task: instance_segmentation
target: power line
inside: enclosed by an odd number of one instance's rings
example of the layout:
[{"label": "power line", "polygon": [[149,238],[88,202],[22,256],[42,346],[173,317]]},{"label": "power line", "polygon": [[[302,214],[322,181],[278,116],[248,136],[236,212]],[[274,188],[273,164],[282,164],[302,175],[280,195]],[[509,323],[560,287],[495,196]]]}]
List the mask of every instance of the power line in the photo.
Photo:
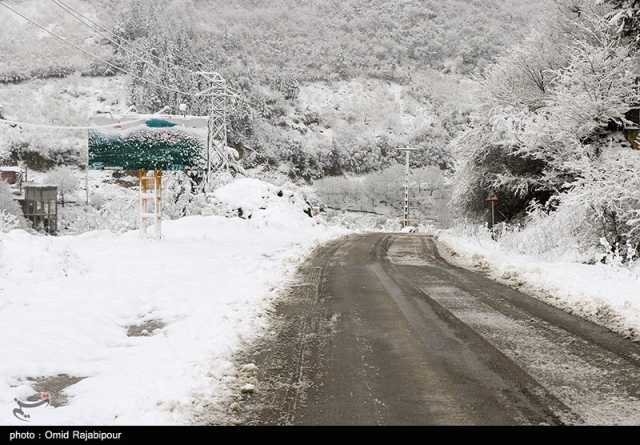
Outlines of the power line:
[{"label": "power line", "polygon": [[[127,41],[103,25],[91,19],[74,8],[61,0],[50,0],[56,5],[71,15],[79,22],[86,26],[99,36],[104,38],[114,45],[133,57],[149,66],[162,71],[167,73],[167,71],[144,57],[138,52],[124,44],[118,42],[121,41]],[[151,54],[147,54],[149,58],[154,59],[161,63],[164,63],[174,68],[195,76],[201,75],[201,73],[179,65],[175,63]],[[239,93],[227,85],[227,89],[231,96],[239,96]],[[193,95],[197,97],[203,96],[206,90]],[[222,77],[218,72],[218,76]]]},{"label": "power line", "polygon": [[[77,10],[61,1],[55,0],[50,0],[55,4],[77,20],[77,21],[91,29],[96,34],[108,40],[108,41],[128,54],[151,67],[163,70],[160,66],[156,65],[133,50],[121,44],[116,39],[120,40],[121,38],[111,31],[82,14]],[[187,72],[192,75],[196,73],[189,69],[178,65],[167,60],[161,59],[153,54],[149,54],[150,57],[164,63],[168,64],[177,69]]]},{"label": "power line", "polygon": [[10,6],[5,2],[0,2],[0,5],[27,21],[29,23],[35,26],[49,34],[64,44],[77,50],[94,59],[102,62],[116,69],[148,84],[153,85],[165,90],[187,96],[197,97],[206,95],[199,93],[189,93],[166,86],[134,74],[127,70],[114,64],[103,58],[95,55],[88,51],[74,44],[67,41],[67,39],[48,29],[44,26],[26,16]]},{"label": "power line", "polygon": [[5,119],[0,119],[0,124],[14,125],[27,127],[47,129],[70,130],[85,130],[105,128],[116,128],[120,126],[131,124],[147,120],[146,118],[142,119],[138,119],[125,122],[118,123],[106,125],[94,126],[66,126],[58,125],[42,124],[16,121]]},{"label": "power line", "polygon": [[4,124],[8,125],[47,129],[70,130],[86,130],[108,128],[115,128],[136,123],[145,121],[155,116],[159,115],[169,108],[165,107],[157,112],[148,116],[141,117],[137,119],[133,119],[128,121],[111,124],[92,126],[67,126],[47,124],[32,123],[17,121],[1,118],[0,120],[0,124],[4,123]]}]

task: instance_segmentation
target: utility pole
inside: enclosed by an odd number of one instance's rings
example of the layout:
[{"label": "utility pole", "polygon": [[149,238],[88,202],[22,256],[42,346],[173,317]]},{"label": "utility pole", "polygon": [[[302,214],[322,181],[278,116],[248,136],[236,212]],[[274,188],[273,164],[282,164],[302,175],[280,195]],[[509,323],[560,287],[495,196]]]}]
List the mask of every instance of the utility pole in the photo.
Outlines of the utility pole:
[{"label": "utility pole", "polygon": [[86,135],[87,144],[87,148],[86,155],[87,157],[85,169],[85,201],[86,199],[85,205],[88,206],[89,204],[89,141],[89,130],[87,130]]},{"label": "utility pole", "polygon": [[403,215],[403,228],[409,227],[409,216],[410,208],[409,195],[410,173],[410,153],[420,149],[413,147],[404,147],[402,148],[396,148],[396,150],[403,151],[405,154],[405,175],[404,192]]},{"label": "utility pole", "polygon": [[85,172],[85,205],[88,206],[89,204],[89,167],[87,164]]}]

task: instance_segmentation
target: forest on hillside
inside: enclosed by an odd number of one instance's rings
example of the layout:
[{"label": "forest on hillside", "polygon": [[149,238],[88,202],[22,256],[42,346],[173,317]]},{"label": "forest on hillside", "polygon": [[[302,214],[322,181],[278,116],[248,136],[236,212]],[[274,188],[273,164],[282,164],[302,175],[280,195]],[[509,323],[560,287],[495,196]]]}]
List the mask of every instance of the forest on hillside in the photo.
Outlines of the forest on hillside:
[{"label": "forest on hillside", "polygon": [[579,252],[578,258],[583,261],[633,261],[640,255],[640,152],[637,138],[640,101],[639,4],[634,1],[621,0],[603,1],[574,0],[567,3],[561,14],[550,16],[543,26],[533,29],[525,39],[508,50],[482,75],[483,107],[474,114],[468,127],[451,142],[451,150],[457,160],[454,205],[466,217],[482,220],[487,211],[486,198],[494,193],[499,197],[498,220],[506,223],[507,239],[516,250],[561,255],[566,251]]},{"label": "forest on hillside", "polygon": [[[364,173],[388,167],[395,162],[396,154],[392,149],[395,144],[421,145],[424,149],[415,161],[418,166],[435,165],[448,170],[453,162],[446,149],[448,142],[467,121],[467,110],[460,106],[461,79],[480,73],[533,22],[544,15],[546,2],[457,0],[445,2],[429,1],[386,2],[381,0],[319,1],[298,2],[283,0],[268,3],[252,1],[212,2],[163,0],[158,2],[131,1],[122,4],[112,31],[126,42],[133,42],[140,51],[155,55],[152,64],[115,49],[125,65],[139,76],[188,92],[201,90],[207,86],[203,78],[172,68],[173,64],[196,71],[219,70],[240,95],[232,106],[230,142],[236,150],[247,154],[245,166],[290,164],[290,175],[308,180],[345,172]],[[406,103],[417,101],[429,107],[427,124],[405,137],[397,137],[392,128],[369,131],[373,138],[345,138],[343,132],[334,140],[317,144],[299,135],[323,127],[330,130],[335,126],[307,109],[309,105],[300,101],[300,91],[304,84],[349,82],[354,79],[373,79],[403,85]],[[139,110],[152,111],[168,104],[175,108],[184,102],[194,114],[206,113],[208,103],[133,79],[130,96]],[[385,102],[368,107],[365,113],[390,108]],[[442,87],[438,98],[434,98],[434,88]]]},{"label": "forest on hillside", "polygon": [[[259,0],[161,0],[153,2],[138,0],[64,0],[64,4],[91,20],[112,29],[124,39],[137,41],[142,48],[154,44],[154,49],[180,63],[197,63],[235,77],[246,75],[264,78],[275,75],[292,76],[299,80],[342,78],[361,74],[407,80],[411,72],[426,67],[463,73],[475,72],[494,60],[497,55],[520,37],[557,0],[451,0],[447,1],[419,0],[388,2],[381,0],[309,1],[277,0],[267,2]],[[105,64],[67,46],[2,9],[0,19],[4,26],[0,30],[5,56],[0,62],[0,82],[24,81],[32,77],[63,76],[77,70],[93,75],[113,73]],[[10,5],[75,45],[110,61],[109,51],[114,45],[94,34],[52,1],[16,0]],[[181,52],[172,55],[169,49]]]},{"label": "forest on hillside", "polygon": [[[459,0],[446,1],[420,0],[389,2],[381,0],[309,1],[278,0],[271,2],[248,0],[222,1],[190,1],[164,0],[151,3],[135,0],[122,3],[113,31],[127,41],[135,42],[141,50],[153,51],[167,62],[202,69],[219,71],[232,82],[245,89],[262,84],[278,86],[286,91],[294,82],[344,80],[360,76],[379,78],[404,83],[413,83],[416,73],[426,69],[465,74],[480,72],[525,32],[526,28],[555,6],[551,1]],[[164,78],[166,82],[198,88],[191,78],[183,78],[177,73],[175,78]],[[138,66],[142,73],[155,68]]]},{"label": "forest on hillside", "polygon": [[[415,162],[419,166],[433,165],[449,170],[453,164],[446,145],[468,121],[473,87],[467,80],[481,72],[540,18],[552,1],[473,0],[388,2],[380,0],[308,1],[279,0],[271,2],[254,1],[142,0],[96,2],[88,0],[65,0],[62,4],[83,15],[75,18],[53,1],[42,3],[24,0],[16,2],[16,7],[82,49],[101,58],[95,61],[55,40],[45,32],[24,33],[34,28],[8,17],[21,25],[0,30],[12,52],[0,65],[0,82],[20,83],[33,78],[80,76],[112,76],[120,73],[116,66],[130,73],[126,101],[138,112],[154,112],[168,105],[174,113],[184,103],[190,114],[207,114],[209,103],[189,95],[209,87],[207,80],[192,71],[220,71],[237,94],[229,106],[230,144],[243,155],[243,167],[287,165],[289,176],[307,180],[346,172],[361,173],[383,169],[395,163],[394,145],[414,144],[425,148]],[[60,158],[72,162],[74,150],[55,138],[55,148],[45,149],[53,141],[49,137],[18,134],[5,152],[55,152],[39,163],[49,164]],[[317,103],[306,102],[315,95],[303,92],[312,84],[325,84],[328,96],[342,103],[361,103],[360,108],[347,106],[349,111],[325,110]],[[69,115],[75,124],[79,112],[66,113],[59,103],[51,103],[58,123]],[[403,125],[398,122],[423,120],[422,124]],[[179,90],[190,94],[178,94],[169,90]],[[360,100],[363,93],[372,99]]]}]

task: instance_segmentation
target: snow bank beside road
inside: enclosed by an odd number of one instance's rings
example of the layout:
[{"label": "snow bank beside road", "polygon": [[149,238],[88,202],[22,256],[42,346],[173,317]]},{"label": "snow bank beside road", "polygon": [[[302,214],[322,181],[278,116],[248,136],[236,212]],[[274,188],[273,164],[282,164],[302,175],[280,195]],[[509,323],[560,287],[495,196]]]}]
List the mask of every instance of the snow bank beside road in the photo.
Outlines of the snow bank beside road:
[{"label": "snow bank beside road", "polygon": [[488,237],[482,236],[466,236],[450,231],[439,231],[436,237],[445,248],[441,253],[448,260],[463,267],[487,273],[491,278],[539,298],[550,304],[595,322],[634,340],[640,340],[640,265],[630,268],[618,267],[601,264],[590,265],[577,263],[546,260],[537,257],[510,252]]},{"label": "snow bank beside road", "polygon": [[13,416],[14,397],[23,398],[33,394],[42,379],[62,374],[84,379],[64,389],[65,405],[58,407],[41,407],[28,411],[34,424],[181,424],[190,421],[193,400],[219,401],[235,377],[230,355],[245,342],[252,339],[266,323],[264,312],[304,255],[320,242],[342,235],[344,230],[332,228],[308,216],[285,196],[271,198],[271,186],[258,182],[227,185],[226,205],[238,206],[247,200],[261,201],[263,196],[269,199],[255,211],[266,214],[246,220],[216,216],[198,216],[165,223],[163,241],[141,240],[136,231],[120,235],[105,232],[91,232],[83,235],[54,238],[30,235],[18,230],[0,236],[0,329],[3,356],[0,362],[0,424],[23,424]]}]

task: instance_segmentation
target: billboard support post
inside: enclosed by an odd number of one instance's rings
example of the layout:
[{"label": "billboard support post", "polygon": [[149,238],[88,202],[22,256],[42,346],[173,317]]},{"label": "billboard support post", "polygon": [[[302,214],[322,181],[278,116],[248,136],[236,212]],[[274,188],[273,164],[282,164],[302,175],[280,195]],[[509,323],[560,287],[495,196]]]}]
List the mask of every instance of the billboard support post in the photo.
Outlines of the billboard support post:
[{"label": "billboard support post", "polygon": [[[204,168],[203,161],[205,148],[203,144],[204,134],[208,125],[208,117],[180,115],[182,116],[164,115],[158,113],[153,115],[136,115],[128,117],[128,121],[111,123],[113,118],[98,118],[99,124],[88,133],[87,171],[85,173],[86,200],[89,201],[88,170],[137,171],[139,180],[138,215],[137,226],[142,237],[152,236],[157,239],[162,239],[162,170],[171,171],[183,171],[187,168]],[[153,224],[154,228],[152,235],[147,232]],[[99,132],[104,128],[110,128],[111,132]],[[127,119],[126,115],[119,119]]]},{"label": "billboard support post", "polygon": [[148,228],[152,223],[154,226],[153,238],[157,239],[162,239],[162,170],[155,170],[151,176],[145,169],[139,169],[139,216],[138,218],[141,237],[149,237]]}]

